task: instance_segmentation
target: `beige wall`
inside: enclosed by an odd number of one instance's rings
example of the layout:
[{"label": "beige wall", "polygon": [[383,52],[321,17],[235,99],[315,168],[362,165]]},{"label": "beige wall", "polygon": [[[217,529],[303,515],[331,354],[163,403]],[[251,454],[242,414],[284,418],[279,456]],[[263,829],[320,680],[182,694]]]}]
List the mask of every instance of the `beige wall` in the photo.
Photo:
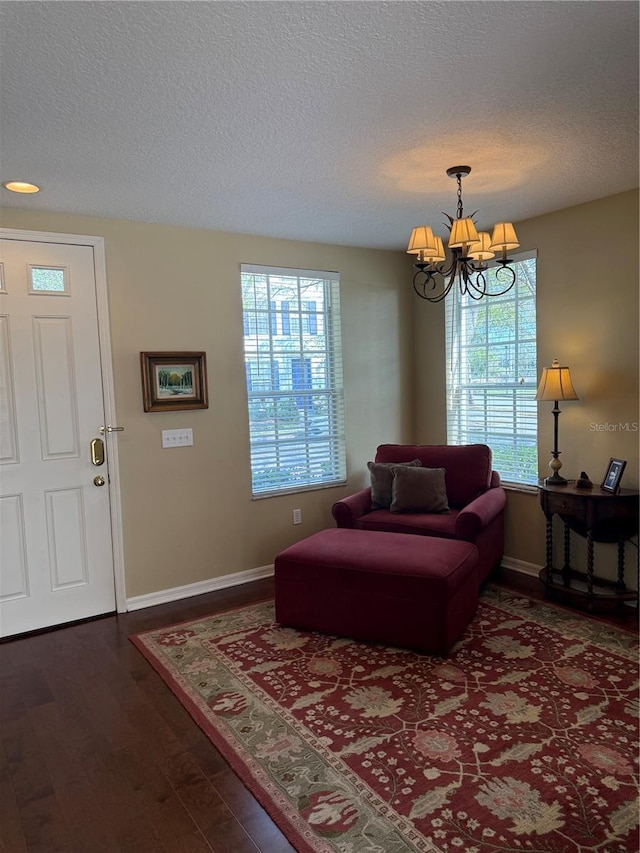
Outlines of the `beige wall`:
[{"label": "beige wall", "polygon": [[[364,484],[366,463],[381,440],[402,442],[412,439],[410,300],[406,285],[407,256],[397,253],[277,240],[158,225],[7,209],[2,212],[3,227],[102,236],[105,240],[117,416],[126,431],[119,436],[119,448],[127,597],[140,595],[271,564],[277,551],[296,540],[333,523],[330,512],[332,502]],[[243,262],[340,272],[349,486],[252,501],[251,492],[239,263]],[[204,350],[207,354],[210,405],[207,410],[175,413],[143,413],[138,352],[147,350]],[[168,450],[161,449],[161,429],[193,427],[194,447]],[[303,525],[292,526],[292,508],[302,508]]]},{"label": "beige wall", "polygon": [[[446,443],[443,306],[422,302],[410,291],[411,265],[405,254],[243,236],[209,231],[11,209],[3,211],[2,226],[105,237],[118,420],[127,430],[119,437],[127,595],[135,596],[270,564],[280,548],[332,523],[330,508],[333,501],[366,483],[366,462],[381,442]],[[538,249],[538,368],[557,358],[570,366],[580,401],[561,405],[560,440],[565,477],[575,477],[584,469],[598,483],[611,455],[629,460],[623,485],[638,487],[638,432],[595,428],[590,425],[638,423],[638,197],[636,190],[518,223],[522,249]],[[341,283],[349,483],[346,487],[251,501],[239,269],[240,262],[340,271]],[[140,350],[206,350],[211,407],[206,411],[146,414],[142,410],[139,363]],[[506,556],[536,565],[544,563],[544,520],[535,494],[508,493]],[[539,404],[539,474],[547,475],[553,424],[550,404]],[[193,427],[195,447],[162,451],[161,429]],[[613,547],[598,546],[598,563],[612,574]],[[302,507],[304,524],[293,528],[290,510]],[[577,559],[583,559],[582,543],[576,542]]]},{"label": "beige wall", "polygon": [[415,353],[415,441],[420,444],[447,444],[446,381],[445,366],[445,311],[444,302],[431,304],[414,295],[413,326]]},{"label": "beige wall", "polygon": [[[622,486],[638,488],[638,421],[639,310],[638,299],[638,194],[635,190],[517,223],[522,250],[538,249],[537,284],[538,373],[556,357],[562,364],[570,366],[579,401],[560,404],[559,445],[565,478],[577,478],[583,469],[599,485],[611,455],[628,460]],[[446,442],[446,418],[444,414],[444,315],[439,306],[422,303],[413,310],[417,377],[416,440],[428,442]],[[545,559],[545,529],[536,494],[509,492],[505,554],[512,558],[541,566]],[[552,404],[539,403],[539,476],[547,476],[553,437]],[[597,545],[598,568],[611,577],[614,558],[614,546]],[[584,564],[583,542],[575,538],[576,565]]]}]

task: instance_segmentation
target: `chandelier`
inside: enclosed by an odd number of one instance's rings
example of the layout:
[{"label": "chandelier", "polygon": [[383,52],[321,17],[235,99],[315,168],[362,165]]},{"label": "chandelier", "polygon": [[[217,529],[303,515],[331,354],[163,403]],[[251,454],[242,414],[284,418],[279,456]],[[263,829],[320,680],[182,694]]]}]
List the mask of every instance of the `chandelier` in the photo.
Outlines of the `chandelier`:
[{"label": "chandelier", "polygon": [[[456,281],[462,295],[467,294],[477,301],[484,296],[499,296],[509,291],[515,282],[516,273],[509,265],[513,261],[507,257],[507,252],[520,246],[513,225],[508,222],[496,223],[491,236],[486,232],[477,232],[473,217],[478,213],[464,217],[462,198],[462,178],[468,176],[471,170],[470,166],[455,166],[446,170],[447,175],[457,180],[457,214],[455,218],[443,212],[449,221],[446,225],[450,232],[448,247],[452,255],[447,265],[442,239],[434,234],[431,228],[425,225],[414,228],[406,252],[417,256],[413,286],[418,296],[431,302],[439,302],[447,296]],[[500,290],[488,291],[486,273],[489,267],[488,261],[494,259],[498,251],[502,256],[496,259],[495,281]]]}]

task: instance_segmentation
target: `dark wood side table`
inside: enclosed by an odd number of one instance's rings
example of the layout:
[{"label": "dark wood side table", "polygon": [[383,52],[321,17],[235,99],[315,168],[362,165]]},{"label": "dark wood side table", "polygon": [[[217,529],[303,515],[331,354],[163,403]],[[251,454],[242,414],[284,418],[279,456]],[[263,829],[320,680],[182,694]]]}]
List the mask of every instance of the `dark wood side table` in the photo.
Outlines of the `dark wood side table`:
[{"label": "dark wood side table", "polygon": [[[639,532],[639,491],[631,489],[621,489],[614,494],[601,490],[597,485],[590,489],[577,488],[574,479],[565,486],[549,486],[540,481],[538,485],[541,506],[546,518],[546,564],[540,573],[540,579],[548,590],[561,591],[586,598],[587,609],[591,610],[594,603],[600,600],[614,600],[621,604],[625,601],[638,601],[638,591],[628,589],[625,583],[625,541]],[[594,571],[594,542],[618,543],[617,579],[613,581],[597,577]],[[571,567],[570,538],[571,529],[587,540],[587,560],[586,573],[575,570]],[[553,515],[558,514],[564,524],[564,564],[561,570],[553,567]]]}]

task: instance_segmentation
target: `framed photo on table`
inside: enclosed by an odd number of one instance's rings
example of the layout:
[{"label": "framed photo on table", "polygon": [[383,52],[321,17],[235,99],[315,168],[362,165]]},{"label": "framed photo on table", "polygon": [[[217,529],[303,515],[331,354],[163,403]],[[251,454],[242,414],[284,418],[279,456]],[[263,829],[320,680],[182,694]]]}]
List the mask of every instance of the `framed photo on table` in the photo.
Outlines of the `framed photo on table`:
[{"label": "framed photo on table", "polygon": [[608,492],[615,493],[619,490],[619,486],[622,475],[627,463],[626,460],[610,458],[610,460],[602,482],[601,489]]},{"label": "framed photo on table", "polygon": [[144,412],[165,412],[208,408],[208,397],[205,352],[140,352]]}]

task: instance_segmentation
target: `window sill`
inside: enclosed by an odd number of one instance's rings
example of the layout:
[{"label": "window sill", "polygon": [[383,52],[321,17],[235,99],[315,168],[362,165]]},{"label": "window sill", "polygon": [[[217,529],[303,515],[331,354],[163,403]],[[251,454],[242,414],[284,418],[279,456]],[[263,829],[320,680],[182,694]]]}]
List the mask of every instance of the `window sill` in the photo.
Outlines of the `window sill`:
[{"label": "window sill", "polygon": [[512,483],[502,481],[501,485],[506,491],[510,491],[527,494],[535,495],[539,492],[537,486],[531,485]]},{"label": "window sill", "polygon": [[334,482],[295,487],[267,492],[252,494],[251,500],[259,500],[302,493],[342,487],[346,486],[347,480]]}]

